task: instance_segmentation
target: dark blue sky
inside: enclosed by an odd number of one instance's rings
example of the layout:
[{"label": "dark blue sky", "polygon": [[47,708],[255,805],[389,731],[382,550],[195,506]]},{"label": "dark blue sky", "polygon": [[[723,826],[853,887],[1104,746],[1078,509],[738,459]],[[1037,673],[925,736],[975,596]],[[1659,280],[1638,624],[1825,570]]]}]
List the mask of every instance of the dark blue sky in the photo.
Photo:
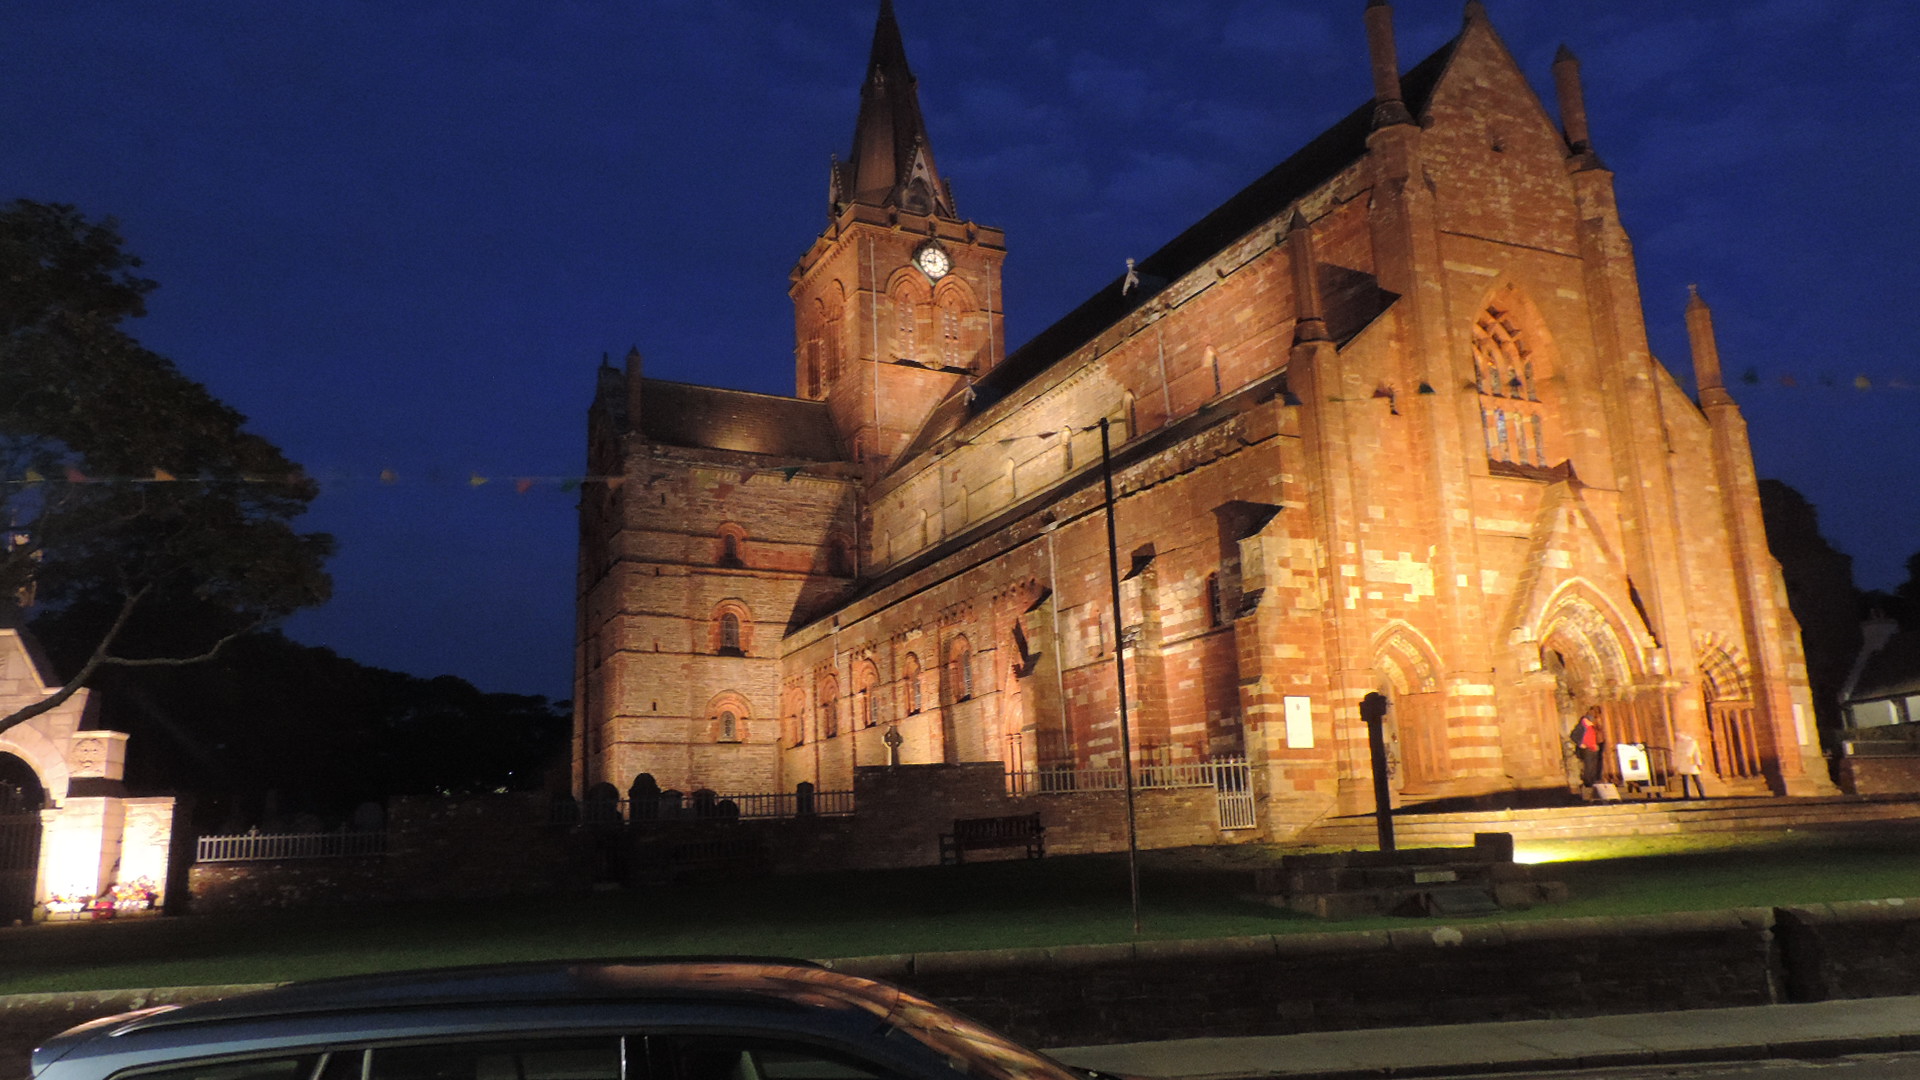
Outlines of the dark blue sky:
[{"label": "dark blue sky", "polygon": [[[409,0],[12,0],[0,13],[0,196],[71,202],[94,216],[113,215],[161,288],[135,333],[233,405],[325,482],[309,524],[339,535],[335,601],[288,624],[291,635],[372,664],[562,698],[569,693],[574,546],[573,497],[550,480],[582,469],[584,414],[600,354],[640,345],[651,375],[782,393],[793,389],[787,271],[825,222],[826,160],[848,147],[876,0]],[[1696,281],[1715,307],[1725,366],[1750,423],[1760,471],[1802,489],[1866,587],[1891,587],[1920,543],[1920,365],[1915,180],[1920,12],[1906,0],[1490,1],[1492,19],[1539,88],[1562,40],[1582,57],[1596,149],[1613,169],[1638,254],[1655,351],[1685,379],[1684,285]],[[1369,96],[1360,0],[1110,0],[1100,5],[895,0],[939,161],[965,216],[1007,229],[1008,341],[1023,341]],[[1395,6],[1405,67],[1456,32],[1456,0],[1402,0]]]}]

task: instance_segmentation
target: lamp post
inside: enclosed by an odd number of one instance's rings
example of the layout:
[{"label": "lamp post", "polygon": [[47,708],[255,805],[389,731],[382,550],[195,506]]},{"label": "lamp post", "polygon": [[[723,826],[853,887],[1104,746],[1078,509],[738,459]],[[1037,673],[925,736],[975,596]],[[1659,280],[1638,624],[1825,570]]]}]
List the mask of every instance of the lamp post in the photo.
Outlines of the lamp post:
[{"label": "lamp post", "polygon": [[1115,506],[1110,453],[1109,419],[1103,416],[1099,422],[1102,444],[1102,463],[1109,558],[1109,572],[1114,631],[1114,654],[1118,693],[1121,747],[1127,824],[1129,885],[1134,935],[1138,935],[1141,929],[1134,780],[1132,766],[1127,692],[1125,680],[1123,625],[1115,518]]}]

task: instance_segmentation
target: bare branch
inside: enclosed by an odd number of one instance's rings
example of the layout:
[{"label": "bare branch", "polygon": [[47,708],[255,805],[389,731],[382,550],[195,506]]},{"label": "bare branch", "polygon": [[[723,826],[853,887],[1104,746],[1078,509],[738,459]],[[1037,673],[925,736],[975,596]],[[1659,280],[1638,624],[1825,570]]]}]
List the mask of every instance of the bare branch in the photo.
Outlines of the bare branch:
[{"label": "bare branch", "polygon": [[108,650],[128,621],[138,603],[149,590],[144,588],[127,595],[113,623],[103,636],[94,651],[73,676],[53,694],[48,697],[22,707],[0,720],[0,733],[56,709],[72,698],[87,682],[103,663],[108,661]]}]

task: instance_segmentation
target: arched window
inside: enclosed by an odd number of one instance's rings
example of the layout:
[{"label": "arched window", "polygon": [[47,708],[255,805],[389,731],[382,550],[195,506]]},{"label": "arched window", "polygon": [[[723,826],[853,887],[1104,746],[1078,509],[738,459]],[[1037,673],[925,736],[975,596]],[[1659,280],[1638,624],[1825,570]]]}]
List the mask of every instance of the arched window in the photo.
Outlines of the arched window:
[{"label": "arched window", "polygon": [[879,722],[879,702],[877,669],[871,661],[865,661],[860,664],[856,675],[858,688],[856,714],[859,726],[867,728],[875,727]]},{"label": "arched window", "polygon": [[744,530],[736,524],[728,523],[720,527],[719,534],[720,543],[717,564],[723,567],[741,568],[745,566],[743,555]]},{"label": "arched window", "polygon": [[802,346],[802,390],[806,397],[817,399],[823,396],[826,382],[823,337],[827,323],[824,303],[816,299],[804,324],[805,339]]},{"label": "arched window", "polygon": [[963,313],[964,301],[957,290],[949,289],[941,293],[936,300],[938,310],[941,358],[942,365],[957,369],[966,366],[967,357],[963,335]]},{"label": "arched window", "polygon": [[918,714],[922,709],[921,679],[922,675],[921,664],[916,654],[909,653],[905,659],[903,680],[905,685],[907,708],[908,715]]},{"label": "arched window", "polygon": [[1490,461],[1532,468],[1546,468],[1552,464],[1550,441],[1552,434],[1541,398],[1541,383],[1545,376],[1544,361],[1535,357],[1525,335],[1506,309],[1490,305],[1475,324],[1473,343],[1476,388],[1480,398],[1484,439]]},{"label": "arched window", "polygon": [[822,347],[825,385],[830,386],[839,379],[843,372],[843,359],[841,341],[845,310],[843,301],[839,294],[839,288],[836,284],[830,286],[824,309],[824,324],[822,332]]},{"label": "arched window", "polygon": [[903,283],[893,294],[894,326],[893,352],[896,359],[917,359],[919,345],[920,297],[915,290]]},{"label": "arched window", "polygon": [[949,647],[949,679],[950,691],[955,702],[970,700],[974,693],[974,684],[970,644],[965,636],[957,636]]},{"label": "arched window", "polygon": [[715,608],[710,618],[710,649],[714,654],[724,656],[746,656],[751,648],[752,621],[750,613],[738,599],[729,599]]},{"label": "arched window", "polygon": [[837,680],[828,675],[820,684],[819,706],[820,710],[820,729],[822,738],[832,738],[838,735],[838,720],[837,707],[838,689]]},{"label": "arched window", "polygon": [[790,746],[801,746],[805,743],[804,690],[797,688],[792,688],[783,696],[782,725],[785,742]]},{"label": "arched window", "polygon": [[737,720],[734,713],[730,711],[723,711],[720,718],[720,741],[732,742],[738,740],[737,727]]}]

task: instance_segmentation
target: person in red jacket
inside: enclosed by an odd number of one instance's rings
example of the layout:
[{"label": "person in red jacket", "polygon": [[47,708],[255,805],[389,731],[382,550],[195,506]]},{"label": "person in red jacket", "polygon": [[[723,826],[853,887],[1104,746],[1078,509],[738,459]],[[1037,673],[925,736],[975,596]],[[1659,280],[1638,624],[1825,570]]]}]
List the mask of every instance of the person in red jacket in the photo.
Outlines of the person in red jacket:
[{"label": "person in red jacket", "polygon": [[1595,711],[1590,709],[1579,718],[1568,736],[1580,759],[1583,785],[1590,786],[1599,783],[1602,777],[1602,736]]}]

